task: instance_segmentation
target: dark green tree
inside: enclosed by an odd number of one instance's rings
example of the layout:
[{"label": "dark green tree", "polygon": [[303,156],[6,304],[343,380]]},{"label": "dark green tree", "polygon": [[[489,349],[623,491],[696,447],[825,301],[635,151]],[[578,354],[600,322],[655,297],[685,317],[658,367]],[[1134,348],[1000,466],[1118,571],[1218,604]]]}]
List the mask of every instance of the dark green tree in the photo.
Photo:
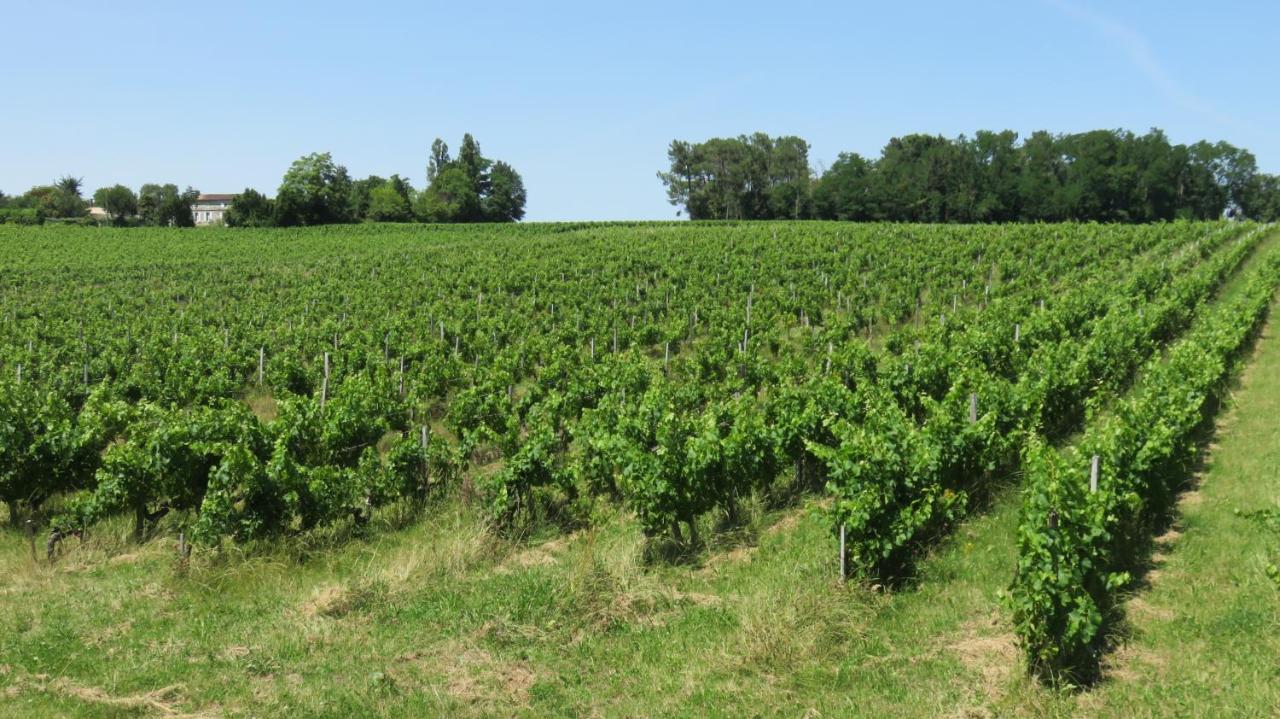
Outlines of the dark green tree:
[{"label": "dark green tree", "polygon": [[[434,142],[428,164],[428,187],[412,202],[414,213],[422,220],[432,222],[516,221],[523,218],[527,194],[521,177],[509,164],[484,157],[475,138],[468,133],[464,136],[456,159],[450,159],[447,146],[440,138]],[[393,178],[399,190],[407,196],[413,191],[399,176]]]},{"label": "dark green tree", "polygon": [[273,201],[252,188],[247,188],[233,199],[225,215],[226,224],[231,227],[268,227],[274,225],[275,210]]},{"label": "dark green tree", "polygon": [[524,206],[528,197],[521,177],[507,162],[495,161],[489,172],[488,192],[481,200],[484,219],[491,222],[512,222],[521,220],[525,213]]},{"label": "dark green tree", "polygon": [[178,186],[174,184],[161,184],[148,183],[141,186],[138,198],[138,213],[142,224],[150,226],[166,226],[189,227],[194,225],[191,208],[200,193],[189,187],[184,191],[179,191]]},{"label": "dark green tree", "polygon": [[482,195],[486,194],[487,173],[491,162],[482,155],[479,144],[470,133],[465,133],[459,149],[456,163],[466,174],[477,194]]},{"label": "dark green tree", "polygon": [[427,170],[427,180],[428,184],[434,181],[439,172],[451,163],[450,154],[447,144],[441,138],[436,138],[432,144]]},{"label": "dark green tree", "polygon": [[855,153],[841,153],[838,158],[814,186],[812,202],[815,216],[820,219],[850,221],[865,221],[873,219],[876,215],[877,200],[874,196],[873,175],[874,163]]},{"label": "dark green tree", "polygon": [[413,214],[409,200],[402,192],[395,182],[388,180],[371,190],[369,204],[365,218],[377,222],[405,222],[413,219]]},{"label": "dark green tree", "polygon": [[200,195],[200,191],[189,186],[175,196],[168,197],[161,209],[161,219],[171,226],[178,227],[194,227],[194,219],[191,207]]},{"label": "dark green tree", "polygon": [[119,184],[113,186],[99,189],[94,193],[93,201],[96,206],[101,207],[111,216],[113,223],[119,225],[124,223],[127,218],[138,213],[138,198],[131,189]]},{"label": "dark green tree", "polygon": [[429,222],[470,222],[480,218],[481,200],[466,170],[455,164],[451,164],[438,172],[435,178],[421,195],[417,211],[421,218]]},{"label": "dark green tree", "polygon": [[668,200],[694,219],[739,219],[804,218],[812,213],[812,180],[808,160],[808,144],[801,138],[789,136],[774,138],[762,132],[733,138],[713,138],[697,144],[676,140],[668,148],[669,171],[657,174],[666,186]]},{"label": "dark green tree", "polygon": [[17,207],[34,209],[44,218],[72,218],[81,217],[86,214],[88,206],[78,193],[56,185],[33,187],[14,203]]},{"label": "dark green tree", "polygon": [[80,199],[83,188],[83,179],[69,175],[64,175],[56,181],[54,186],[63,192]]},{"label": "dark green tree", "polygon": [[1052,133],[1037,130],[1021,146],[1021,161],[1017,179],[1019,215],[1021,220],[1053,222],[1067,218],[1063,195],[1063,185],[1066,172],[1065,164],[1057,148],[1057,143]]},{"label": "dark green tree", "polygon": [[702,195],[706,184],[700,168],[700,158],[694,145],[685,141],[673,140],[668,149],[669,172],[658,172],[658,178],[664,183],[670,204],[685,208],[676,212],[677,216],[686,211],[693,217],[697,214],[702,215],[706,213],[705,200]]},{"label": "dark green tree", "polygon": [[150,226],[157,226],[168,223],[161,223],[161,209],[167,196],[179,194],[177,186],[172,184],[164,185],[149,183],[141,186],[138,197],[138,212],[142,224]]},{"label": "dark green tree", "polygon": [[276,224],[282,226],[317,225],[349,222],[353,220],[352,196],[353,184],[346,168],[334,162],[330,153],[314,153],[296,160],[285,174],[277,193],[276,204]]},{"label": "dark green tree", "polygon": [[357,221],[366,219],[369,211],[372,190],[385,184],[386,179],[375,175],[371,175],[363,179],[359,179],[352,182],[351,197],[352,206],[351,210],[353,219]]}]

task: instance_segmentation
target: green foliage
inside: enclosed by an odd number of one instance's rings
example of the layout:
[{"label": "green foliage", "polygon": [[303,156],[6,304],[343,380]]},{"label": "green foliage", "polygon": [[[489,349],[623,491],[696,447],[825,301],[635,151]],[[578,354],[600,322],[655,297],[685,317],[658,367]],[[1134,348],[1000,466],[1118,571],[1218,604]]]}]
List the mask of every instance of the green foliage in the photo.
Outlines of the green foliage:
[{"label": "green foliage", "polygon": [[797,219],[809,216],[810,190],[810,170],[808,164],[808,143],[794,136],[774,138],[762,133],[734,138],[715,138],[696,144],[674,140],[668,151],[671,170],[658,176],[666,185],[670,204],[684,206],[691,219]]},{"label": "green foliage", "polygon": [[[499,530],[546,520],[587,522],[597,501],[616,501],[635,513],[649,537],[693,541],[708,515],[729,526],[740,524],[743,504],[784,491],[829,489],[832,527],[847,526],[854,569],[870,577],[905,578],[917,555],[990,489],[991,478],[1017,461],[1017,447],[1030,432],[1074,432],[1099,399],[1117,393],[1144,358],[1185,327],[1203,300],[1257,242],[1245,225],[1179,223],[1159,226],[923,227],[784,223],[773,226],[652,225],[410,228],[367,225],[308,229],[214,230],[191,239],[163,229],[136,230],[128,243],[86,242],[60,228],[0,229],[9,264],[24,279],[13,287],[0,333],[0,359],[8,377],[51,401],[34,415],[30,398],[8,411],[16,418],[47,416],[53,430],[44,445],[31,439],[45,430],[14,419],[14,447],[52,447],[34,459],[11,459],[10,497],[62,498],[67,509],[57,525],[71,530],[112,514],[131,513],[144,536],[165,512],[201,542],[242,541],[344,524],[362,526],[385,504],[418,505],[467,474]],[[76,466],[41,484],[35,467]],[[72,447],[100,448],[82,467]],[[467,175],[462,165],[448,165],[435,179]],[[60,239],[51,243],[17,241],[42,231]],[[976,421],[969,421],[969,396],[980,396]],[[54,288],[79,287],[74,303]]]},{"label": "green foliage", "polygon": [[472,222],[480,219],[480,206],[481,198],[465,168],[453,164],[439,171],[434,179],[423,193],[419,201],[418,213],[425,221],[446,223],[451,222]]},{"label": "green foliage", "polygon": [[273,201],[252,188],[247,188],[233,199],[224,216],[227,226],[234,227],[268,227],[273,226],[275,219],[275,209]]},{"label": "green foliage", "polygon": [[111,216],[114,224],[120,225],[129,217],[138,213],[138,196],[129,188],[118,184],[110,187],[101,188],[94,193],[93,201],[96,206],[101,207]]},{"label": "green foliage", "polygon": [[420,219],[430,222],[448,223],[465,222],[514,222],[523,218],[527,195],[521,176],[506,162],[489,160],[482,155],[478,142],[469,133],[464,136],[457,159],[451,159],[447,145],[437,138],[433,144],[427,172],[428,185],[415,202],[414,211]]},{"label": "green foliage", "polygon": [[349,222],[354,219],[353,196],[353,183],[345,167],[335,164],[330,153],[312,153],[296,160],[285,174],[275,200],[275,223],[280,226],[315,225]]},{"label": "green foliage", "polygon": [[389,180],[369,190],[369,205],[364,217],[369,220],[383,222],[406,222],[413,219],[413,215],[409,197],[406,193],[407,187],[399,185],[393,180]]},{"label": "green foliage", "polygon": [[772,219],[808,217],[857,221],[968,222],[1056,221],[1147,222],[1181,219],[1216,219],[1225,215],[1270,221],[1280,216],[1280,184],[1275,177],[1259,173],[1253,154],[1224,142],[1175,145],[1157,128],[1142,136],[1123,130],[1101,130],[1072,134],[1033,133],[1019,144],[1016,133],[980,131],[972,138],[915,134],[892,138],[874,160],[845,152],[815,182],[810,182],[806,144],[797,137],[771,138],[761,133],[735,138],[714,138],[701,143],[673,141],[668,151],[670,170],[659,174],[672,204],[682,206],[691,219]]},{"label": "green foliage", "polygon": [[[1255,274],[1243,295],[1196,322],[1186,337],[1172,346],[1165,361],[1148,364],[1138,388],[1116,407],[1108,421],[1091,425],[1075,451],[1062,456],[1034,440],[1025,448],[1024,500],[1019,535],[1019,563],[1012,594],[1015,623],[1032,671],[1045,679],[1081,681],[1095,677],[1108,628],[1116,622],[1119,597],[1153,528],[1167,512],[1196,459],[1198,433],[1227,389],[1227,379],[1234,363],[1261,325],[1280,279],[1280,262],[1273,257]],[[1096,493],[1088,490],[1090,456],[1100,458],[1100,479]]]},{"label": "green foliage", "polygon": [[[79,195],[78,180],[72,183],[66,181],[74,178],[65,178],[58,186],[40,186],[34,187],[24,194],[10,203],[11,207],[18,209],[33,209],[43,218],[74,218],[83,217],[87,212],[88,205]],[[76,190],[67,189],[70,184],[74,184]]]},{"label": "green foliage", "polygon": [[43,218],[38,210],[34,208],[0,208],[0,224],[29,225],[27,226],[40,224]]},{"label": "green foliage", "polygon": [[147,226],[166,227],[190,227],[194,225],[191,207],[200,193],[191,187],[181,192],[175,184],[158,185],[149,183],[142,186],[138,196],[138,213],[142,223]]},{"label": "green foliage", "polygon": [[493,222],[513,222],[521,220],[525,213],[524,206],[527,199],[527,194],[521,177],[508,163],[497,161],[492,164],[489,172],[488,191],[481,201],[484,219]]}]

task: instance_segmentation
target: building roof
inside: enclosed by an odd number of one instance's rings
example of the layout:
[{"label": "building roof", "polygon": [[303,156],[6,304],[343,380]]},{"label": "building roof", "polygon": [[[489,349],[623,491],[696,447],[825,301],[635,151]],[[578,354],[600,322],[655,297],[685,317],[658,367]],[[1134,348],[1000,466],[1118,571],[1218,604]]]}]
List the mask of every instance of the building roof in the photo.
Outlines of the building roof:
[{"label": "building roof", "polygon": [[234,200],[237,194],[200,194],[196,201],[201,202],[228,201]]}]

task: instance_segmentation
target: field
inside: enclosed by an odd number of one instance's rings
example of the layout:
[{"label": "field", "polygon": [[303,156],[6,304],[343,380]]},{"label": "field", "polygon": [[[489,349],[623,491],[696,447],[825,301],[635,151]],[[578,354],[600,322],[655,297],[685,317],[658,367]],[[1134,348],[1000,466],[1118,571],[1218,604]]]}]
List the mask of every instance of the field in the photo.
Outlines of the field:
[{"label": "field", "polygon": [[1280,275],[1277,232],[1251,223],[957,226],[777,222],[494,226],[342,226],[288,230],[0,228],[0,491],[8,526],[0,538],[0,713],[16,716],[1268,716],[1280,711],[1280,622],[1275,525],[1279,347],[1266,323]]}]

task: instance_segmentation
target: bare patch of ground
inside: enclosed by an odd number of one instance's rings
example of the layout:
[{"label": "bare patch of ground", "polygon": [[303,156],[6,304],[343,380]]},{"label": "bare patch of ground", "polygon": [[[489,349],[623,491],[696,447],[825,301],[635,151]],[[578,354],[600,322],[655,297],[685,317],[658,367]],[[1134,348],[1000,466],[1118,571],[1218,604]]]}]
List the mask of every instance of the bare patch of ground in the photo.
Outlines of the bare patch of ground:
[{"label": "bare patch of ground", "polygon": [[425,650],[406,653],[396,659],[396,666],[388,671],[399,685],[443,688],[451,697],[470,706],[491,711],[501,708],[528,706],[530,688],[537,682],[537,675],[527,662],[505,660],[480,647],[461,640],[449,640]]},{"label": "bare patch of ground", "polygon": [[967,717],[991,716],[986,708],[1003,698],[1018,668],[1022,666],[1022,658],[1015,635],[1006,618],[994,613],[986,619],[971,621],[965,624],[959,634],[948,643],[947,649],[976,680],[967,687],[970,706],[962,709],[959,715]]}]

